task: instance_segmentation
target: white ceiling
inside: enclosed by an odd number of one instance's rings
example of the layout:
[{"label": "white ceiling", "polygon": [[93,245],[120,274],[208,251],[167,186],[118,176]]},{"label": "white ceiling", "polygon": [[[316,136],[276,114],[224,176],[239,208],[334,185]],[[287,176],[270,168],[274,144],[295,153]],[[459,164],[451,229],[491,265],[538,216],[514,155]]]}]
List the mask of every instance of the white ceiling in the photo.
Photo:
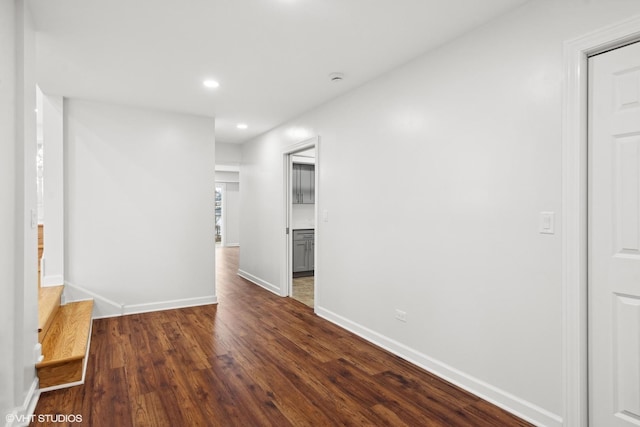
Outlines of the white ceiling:
[{"label": "white ceiling", "polygon": [[[45,93],[216,117],[216,141],[228,143],[242,142],[416,57],[525,2],[519,0],[131,0],[29,0],[38,34],[37,81]],[[208,77],[218,80],[221,86],[215,90],[206,90],[201,82]],[[327,76],[332,72],[343,72],[346,80],[333,84]],[[235,129],[238,122],[248,123],[249,129]]]}]

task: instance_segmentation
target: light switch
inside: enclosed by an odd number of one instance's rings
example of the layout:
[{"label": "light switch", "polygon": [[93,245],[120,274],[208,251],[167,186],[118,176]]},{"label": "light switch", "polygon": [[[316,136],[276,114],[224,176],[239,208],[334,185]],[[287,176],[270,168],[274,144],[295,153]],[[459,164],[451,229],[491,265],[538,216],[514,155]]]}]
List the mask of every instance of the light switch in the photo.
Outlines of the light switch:
[{"label": "light switch", "polygon": [[328,210],[323,210],[322,216],[323,218],[323,222],[328,222],[329,217]]},{"label": "light switch", "polygon": [[555,212],[540,212],[540,216],[539,231],[542,234],[555,234]]}]

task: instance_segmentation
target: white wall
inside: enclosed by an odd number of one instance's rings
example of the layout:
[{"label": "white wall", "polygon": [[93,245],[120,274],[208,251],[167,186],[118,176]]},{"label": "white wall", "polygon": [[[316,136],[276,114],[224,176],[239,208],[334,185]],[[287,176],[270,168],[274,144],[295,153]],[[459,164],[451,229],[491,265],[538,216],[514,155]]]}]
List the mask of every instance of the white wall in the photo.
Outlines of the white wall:
[{"label": "white wall", "polygon": [[59,96],[42,95],[44,170],[44,184],[43,188],[44,210],[43,220],[44,228],[44,239],[45,243],[43,257],[43,286],[56,286],[64,283],[64,164],[63,123],[64,119],[63,104],[63,98]]},{"label": "white wall", "polygon": [[15,6],[13,1],[1,1],[0,6],[0,140],[4,142],[0,144],[0,237],[0,286],[3,296],[0,300],[0,332],[0,385],[0,414],[3,418],[14,409],[14,373],[16,369],[13,354],[15,339],[14,335],[15,319],[22,311],[14,305],[14,296],[17,288],[16,283],[15,238],[15,229],[17,225],[15,208],[16,178],[15,151],[16,147],[15,98],[15,77],[14,70],[16,65],[15,50]]},{"label": "white wall", "polygon": [[239,218],[240,206],[239,196],[240,186],[240,179],[239,168],[241,157],[241,146],[238,144],[216,144],[216,182],[224,186],[223,215],[222,246],[239,246],[240,242]]},{"label": "white wall", "polygon": [[216,182],[231,182],[238,183],[239,181],[239,172],[235,171],[220,171],[216,170],[215,175]]},{"label": "white wall", "polygon": [[241,161],[241,144],[217,143],[216,146],[216,165],[235,166],[239,166]]},{"label": "white wall", "polygon": [[240,246],[240,231],[239,227],[240,215],[240,184],[236,182],[227,182],[225,185],[225,190],[223,204],[224,219],[223,242],[225,246]]},{"label": "white wall", "polygon": [[16,372],[15,397],[17,403],[23,405],[33,398],[32,391],[37,382],[34,351],[38,341],[37,333],[38,325],[37,250],[37,172],[36,165],[37,145],[35,61],[35,30],[27,2],[18,0],[16,6],[17,32],[16,36],[18,65],[16,69],[16,141],[17,145],[16,152],[17,173],[16,212],[17,224],[16,251],[18,262],[17,287],[14,301],[15,307],[22,307],[22,319],[14,330],[17,337],[14,352],[16,363],[21,369]]},{"label": "white wall", "polygon": [[215,302],[214,182],[214,120],[209,118],[155,111],[71,99],[65,101],[65,167],[66,207],[65,278],[68,286],[64,294],[71,299],[97,295],[95,316],[101,316]]},{"label": "white wall", "polygon": [[0,2],[0,135],[3,142],[0,146],[0,258],[0,269],[2,297],[0,304],[0,341],[0,407],[1,421],[12,425],[6,414],[25,415],[35,404],[37,396],[34,392],[36,385],[34,350],[37,343],[37,224],[31,224],[32,210],[36,221],[36,163],[35,78],[35,35],[29,10],[24,0]]},{"label": "white wall", "polygon": [[[538,234],[539,211],[561,211],[561,99],[563,42],[640,12],[640,3],[634,0],[534,1],[356,90],[243,145],[241,212],[242,248],[239,270],[278,293],[285,284],[283,241],[283,147],[299,142],[291,137],[293,128],[319,135],[319,211],[328,211],[329,221],[316,224],[318,313],[540,424],[559,425],[562,412],[561,355],[561,223],[554,236]],[[408,312],[406,324],[395,320],[395,308]],[[391,180],[389,170],[397,171]]]},{"label": "white wall", "polygon": [[291,229],[306,229],[315,228],[315,204],[292,204],[292,208]]}]

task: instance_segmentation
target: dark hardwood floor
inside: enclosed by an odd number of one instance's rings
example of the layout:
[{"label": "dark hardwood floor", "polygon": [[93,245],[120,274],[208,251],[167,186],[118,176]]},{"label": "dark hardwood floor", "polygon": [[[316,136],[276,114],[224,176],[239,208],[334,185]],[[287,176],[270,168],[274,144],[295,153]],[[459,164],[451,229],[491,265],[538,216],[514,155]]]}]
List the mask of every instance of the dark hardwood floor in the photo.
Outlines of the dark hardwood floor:
[{"label": "dark hardwood floor", "polygon": [[276,296],[236,276],[238,248],[218,248],[217,276],[219,305],[213,305],[95,320],[85,385],[41,394],[35,414],[81,414],[83,423],[35,423],[31,425],[138,426],[430,426],[523,426],[531,425],[314,315],[312,309],[292,299]]}]

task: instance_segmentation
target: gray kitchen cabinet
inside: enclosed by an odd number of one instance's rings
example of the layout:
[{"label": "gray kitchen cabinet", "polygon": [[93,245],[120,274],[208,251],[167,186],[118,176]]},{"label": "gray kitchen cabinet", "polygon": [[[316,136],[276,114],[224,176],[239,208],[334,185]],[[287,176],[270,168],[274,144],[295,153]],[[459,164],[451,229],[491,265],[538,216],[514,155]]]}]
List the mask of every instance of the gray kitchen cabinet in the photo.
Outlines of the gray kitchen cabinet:
[{"label": "gray kitchen cabinet", "polygon": [[314,270],[314,240],[315,238],[313,229],[307,229],[303,230],[293,230],[293,273],[310,272]]},{"label": "gray kitchen cabinet", "polygon": [[293,163],[292,184],[292,204],[311,204],[315,203],[315,166],[311,164]]}]

